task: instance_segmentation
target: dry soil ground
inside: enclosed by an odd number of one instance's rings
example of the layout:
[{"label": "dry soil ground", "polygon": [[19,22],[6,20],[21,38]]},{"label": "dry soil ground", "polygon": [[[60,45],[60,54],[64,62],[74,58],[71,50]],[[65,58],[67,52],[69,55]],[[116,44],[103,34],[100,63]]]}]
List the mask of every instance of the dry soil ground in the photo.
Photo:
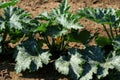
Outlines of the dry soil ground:
[{"label": "dry soil ground", "polygon": [[[30,73],[27,71],[26,71],[22,73],[16,74],[14,70],[14,64],[6,62],[1,62],[0,60],[0,80],[69,80],[71,79],[67,76],[60,75],[59,73],[52,68],[48,66],[45,66],[44,69],[40,69],[38,72]],[[21,7],[22,8],[31,13],[33,17],[45,11],[50,11],[55,8],[60,4],[59,0],[48,0],[46,3],[45,0],[21,0],[19,4],[17,6]],[[74,14],[78,9],[82,9],[82,8],[90,6],[90,7],[94,7],[109,8],[107,7],[111,8],[111,7],[113,8],[120,9],[120,0],[68,0],[70,5],[71,5],[71,10]],[[85,28],[93,33],[98,30],[99,30],[99,31],[101,35],[105,35],[104,31],[101,26],[101,25],[95,23],[91,21],[84,19],[83,19],[80,21],[82,25],[83,24]],[[0,0],[0,2],[5,1],[10,1],[8,0]]]}]

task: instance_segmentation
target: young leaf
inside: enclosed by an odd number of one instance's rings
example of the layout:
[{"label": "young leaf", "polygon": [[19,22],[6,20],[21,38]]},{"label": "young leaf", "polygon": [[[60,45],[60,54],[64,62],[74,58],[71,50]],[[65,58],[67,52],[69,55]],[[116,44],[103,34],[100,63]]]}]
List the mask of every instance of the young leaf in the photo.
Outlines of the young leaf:
[{"label": "young leaf", "polygon": [[49,57],[52,55],[47,51],[42,51],[44,50],[40,49],[40,47],[36,42],[34,39],[29,39],[22,44],[21,45],[23,46],[18,46],[17,48],[18,50],[16,60],[16,64],[15,69],[17,73],[18,73],[27,69],[31,69],[29,70],[33,71],[37,70],[43,66],[43,64],[48,64],[50,59]]},{"label": "young leaf", "polygon": [[77,17],[78,16],[74,17],[72,17],[76,15],[68,14],[64,14],[59,16],[56,18],[56,20],[57,22],[67,29],[77,29],[75,30],[80,29],[84,28],[76,21]]},{"label": "young leaf", "polygon": [[103,47],[107,45],[111,45],[112,43],[110,39],[102,36],[97,36],[99,37],[96,37],[95,41],[97,45],[98,45]]},{"label": "young leaf", "polygon": [[[90,40],[90,39],[92,36],[89,31],[85,30],[83,30],[80,32],[77,30],[71,30],[71,34],[70,32],[67,36],[67,40],[69,41],[76,42],[80,42],[84,44],[88,43]],[[83,35],[84,35],[84,36],[83,37]]]},{"label": "young leaf", "polygon": [[57,16],[67,13],[69,13],[70,9],[70,5],[69,7],[68,2],[67,0],[63,0],[63,1],[59,6],[58,8],[54,9],[52,13],[55,15],[53,16]]},{"label": "young leaf", "polygon": [[46,32],[48,25],[48,24],[41,23],[34,31],[35,32]]}]

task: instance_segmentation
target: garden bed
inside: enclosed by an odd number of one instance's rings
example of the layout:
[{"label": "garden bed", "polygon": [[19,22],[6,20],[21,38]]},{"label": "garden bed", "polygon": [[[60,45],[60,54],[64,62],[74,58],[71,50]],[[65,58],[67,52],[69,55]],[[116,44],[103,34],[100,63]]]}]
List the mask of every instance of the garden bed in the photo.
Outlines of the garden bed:
[{"label": "garden bed", "polygon": [[[53,68],[52,64],[49,63],[46,67],[46,65],[41,69],[38,70],[38,71],[30,73],[27,69],[25,72],[19,73],[17,74],[14,69],[15,63],[13,60],[7,60],[7,61],[3,59],[1,59],[5,57],[0,57],[0,80],[5,80],[3,79],[8,80],[73,80],[67,76],[62,75],[55,70],[55,68]],[[35,16],[46,11],[50,11],[55,8],[60,4],[59,0],[50,0],[46,1],[42,0],[21,0],[19,4],[15,5],[20,7],[27,11],[29,11],[32,15],[32,17],[36,17]],[[94,7],[107,8],[111,7],[116,9],[120,9],[120,0],[69,0],[69,4],[71,5],[71,9],[74,14],[78,9],[81,9],[87,7]],[[85,28],[85,29],[89,31],[93,34],[97,31],[102,35],[107,36],[103,28],[100,26],[103,26],[92,21],[85,19],[81,19],[80,22]],[[70,43],[70,46],[73,47],[80,47],[80,44],[72,43]],[[93,41],[89,44],[94,45],[95,45],[94,41]],[[5,0],[0,0],[1,1],[7,1]],[[6,0],[8,1],[10,0]]]}]

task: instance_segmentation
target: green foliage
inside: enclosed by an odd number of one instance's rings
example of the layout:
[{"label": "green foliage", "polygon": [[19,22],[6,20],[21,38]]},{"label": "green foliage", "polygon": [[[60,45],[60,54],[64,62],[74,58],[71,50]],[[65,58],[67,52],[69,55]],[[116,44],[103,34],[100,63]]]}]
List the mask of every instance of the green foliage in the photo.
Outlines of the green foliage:
[{"label": "green foliage", "polygon": [[47,51],[42,51],[44,50],[40,49],[40,44],[37,44],[37,41],[33,39],[28,39],[28,40],[24,42],[19,46],[17,47],[18,51],[16,59],[16,64],[15,69],[17,73],[22,72],[20,71],[25,71],[26,69],[30,69],[31,71],[35,71],[39,69],[39,68],[43,66],[43,64],[48,64],[50,59],[51,54]]},{"label": "green foliage", "polygon": [[120,68],[119,63],[120,56],[114,54],[114,52],[110,54],[112,55],[110,57],[109,55],[106,59],[104,55],[104,52],[105,54],[104,49],[103,51],[101,47],[93,46],[89,46],[91,47],[88,47],[84,50],[80,51],[76,49],[70,49],[70,51],[67,56],[62,56],[56,60],[55,65],[57,70],[61,73],[66,75],[68,74],[72,76],[74,80],[90,80],[94,78],[93,76],[95,73],[95,76],[99,79],[100,79],[107,76],[109,74],[109,70],[112,69],[118,69]]},{"label": "green foliage", "polygon": [[47,31],[46,35],[47,34],[51,33],[52,35],[49,36],[55,37],[65,35],[71,30],[69,29],[81,29],[82,27],[78,22],[79,20],[79,16],[75,15],[77,14],[72,14],[70,11],[70,7],[67,3],[67,0],[64,0],[60,5],[59,7],[53,10],[49,13],[45,12],[37,16],[36,19],[45,20],[47,23],[48,21],[47,25],[47,29],[46,33]]},{"label": "green foliage", "polygon": [[84,9],[79,11],[78,14],[84,16],[82,17],[86,17],[86,18],[94,21],[101,24],[114,24],[118,19],[118,17],[116,15],[116,10],[112,8],[102,9],[104,8],[84,8]]},{"label": "green foliage", "polygon": [[0,16],[0,24],[1,28],[0,29],[2,30],[7,28],[9,32],[11,30],[9,29],[13,29],[18,30],[16,29],[20,30],[23,29],[24,25],[23,27],[23,23],[29,23],[30,21],[29,17],[29,13],[28,13],[23,10],[19,8],[10,6],[10,7],[5,8],[4,11],[4,16]]},{"label": "green foliage", "polygon": [[[40,21],[40,26],[39,26],[33,31],[35,32],[39,32],[42,37],[43,35],[43,37],[45,41],[45,42],[50,50],[50,51],[53,55],[54,57],[55,55],[60,56],[61,54],[61,53],[65,52],[65,54],[67,49],[66,48],[69,42],[68,38],[67,37],[69,36],[66,36],[70,33],[72,33],[72,30],[77,30],[83,28],[79,23],[79,16],[76,14],[71,13],[70,11],[70,7],[67,2],[67,0],[64,0],[60,5],[58,8],[52,10],[50,13],[46,12],[43,13],[35,17],[35,19]],[[47,39],[50,38],[51,38],[51,40]],[[57,53],[59,54],[54,54]]]},{"label": "green foliage", "polygon": [[[97,74],[98,79],[100,75],[101,76],[105,76],[104,77],[108,74],[108,69],[112,67],[107,65],[110,65],[109,62],[108,63],[105,59],[104,52],[101,47],[93,46],[92,47],[88,47],[84,50],[82,54],[83,54],[83,58],[84,58],[86,62],[83,67],[84,68],[83,75],[82,75],[80,80],[82,80],[89,79],[87,80],[93,79],[93,74]],[[102,70],[99,70],[100,69]]]},{"label": "green foliage", "polygon": [[117,26],[117,28],[120,27],[120,10],[117,10],[116,13],[116,15],[119,19],[116,21],[115,26]]},{"label": "green foliage", "polygon": [[[2,3],[0,4],[0,8],[4,8],[4,14],[0,16],[0,53],[4,53],[5,49],[9,42],[15,43],[18,41],[17,49],[15,52],[16,62],[15,69],[17,73],[24,71],[27,69],[30,69],[30,71],[35,71],[43,67],[45,63],[46,65],[51,61],[54,65],[57,71],[65,75],[70,75],[73,79],[74,80],[91,80],[95,78],[100,79],[105,77],[110,74],[108,70],[115,70],[120,71],[120,42],[118,33],[116,32],[115,36],[112,31],[114,27],[115,31],[116,31],[117,31],[117,25],[119,28],[119,22],[120,12],[114,9],[110,8],[106,9],[98,8],[83,8],[85,9],[79,11],[78,14],[74,14],[70,11],[70,7],[67,2],[67,0],[63,0],[63,1],[58,8],[54,9],[50,12],[45,12],[37,16],[33,19],[31,18],[30,14],[21,9],[16,7],[11,6],[17,3],[17,1],[13,1],[6,3]],[[98,23],[102,24],[109,38],[100,36],[98,36],[98,33],[92,34],[89,31],[85,30],[81,30],[83,27],[79,24],[79,20],[81,17],[85,17]],[[68,47],[69,42],[84,43],[82,44],[86,47],[84,49],[72,48]],[[103,47],[110,44],[113,48],[113,50],[108,51],[106,57],[106,49]],[[96,41],[97,45],[95,46],[90,46],[89,43],[94,37],[96,37],[95,41]],[[108,24],[110,28],[110,31],[108,31],[105,24]],[[44,48],[43,44],[47,44],[47,48],[48,49]],[[7,39],[7,36],[10,36],[10,39]],[[37,32],[38,36],[36,38],[36,34]]]},{"label": "green foliage", "polygon": [[0,9],[3,8],[10,7],[8,6],[13,6],[19,2],[19,0],[13,0],[9,2],[1,2],[0,5]]},{"label": "green foliage", "polygon": [[[88,19],[92,20],[98,23],[102,24],[102,25],[106,32],[109,38],[112,40],[118,35],[118,33],[116,29],[119,27],[119,23],[120,17],[119,19],[120,15],[119,17],[119,11],[116,10],[112,8],[102,9],[104,8],[84,8],[84,9],[79,11],[78,13],[81,17],[81,14],[83,18],[84,17]],[[116,33],[116,35],[114,35],[112,29],[113,31],[113,27]],[[104,24],[108,24],[110,29],[108,30],[107,26]]]},{"label": "green foliage", "polygon": [[99,37],[96,37],[95,41],[97,45],[99,45],[103,47],[107,45],[111,45],[112,43],[110,39],[106,37],[102,36],[97,36]]},{"label": "green foliage", "polygon": [[82,58],[81,54],[78,54],[80,53],[76,50],[78,49],[71,49],[68,51],[68,55],[64,56],[62,56],[55,61],[55,66],[58,71],[59,72],[63,74],[68,75],[68,74],[72,76],[74,79],[75,80],[77,80],[79,78],[83,71],[82,66],[84,64],[84,60]]},{"label": "green foliage", "polygon": [[[80,42],[84,44],[84,45],[89,43],[89,41],[93,38],[93,34],[92,36],[89,31],[85,30],[80,31],[76,30],[71,30],[71,34],[70,32],[67,36],[67,40],[73,42]],[[84,38],[83,36],[84,34]]]},{"label": "green foliage", "polygon": [[[20,39],[24,34],[24,30],[26,30],[29,28],[26,26],[33,24],[29,22],[33,21],[32,20],[29,13],[27,12],[26,12],[20,8],[16,7],[9,6],[5,8],[4,9],[4,14],[2,15],[0,15],[0,32],[1,30],[0,34],[3,34],[0,36],[3,36],[3,38],[1,42],[2,48],[2,53],[5,53],[6,55],[6,50],[9,50],[7,46],[8,46],[8,43],[13,42],[11,43],[15,43],[19,41]],[[8,36],[10,37],[7,37]]]},{"label": "green foliage", "polygon": [[120,76],[120,72],[118,70],[114,69],[109,71],[109,75],[107,77],[102,79],[103,80],[107,80],[105,79],[112,80],[119,80],[120,78],[119,74]]}]

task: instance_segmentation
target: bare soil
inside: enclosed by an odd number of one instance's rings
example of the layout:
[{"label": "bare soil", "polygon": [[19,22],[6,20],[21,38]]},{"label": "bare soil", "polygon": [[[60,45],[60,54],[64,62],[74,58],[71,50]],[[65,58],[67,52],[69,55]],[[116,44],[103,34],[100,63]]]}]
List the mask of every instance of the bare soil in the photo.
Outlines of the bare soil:
[{"label": "bare soil", "polygon": [[[12,63],[5,61],[4,62],[0,61],[0,76],[0,80],[72,80],[68,77],[70,76],[65,76],[60,74],[56,71],[55,71],[53,67],[51,67],[51,64],[48,65],[36,72],[29,73],[29,71],[21,72],[23,73],[16,74],[14,70],[14,63]],[[49,1],[41,0],[21,0],[19,4],[17,6],[21,7],[22,8],[27,11],[29,11],[32,15],[32,17],[34,17],[39,14],[46,11],[50,11],[55,8],[60,4],[60,0],[47,0]],[[71,5],[71,10],[74,14],[78,9],[81,9],[85,7],[94,7],[107,8],[111,8],[120,9],[120,0],[69,0],[69,4]],[[105,34],[104,30],[100,24],[97,24],[91,21],[84,19],[83,19],[79,21],[81,22],[81,23],[85,28],[86,29],[92,33],[97,32],[95,31],[99,31],[100,35],[102,35],[106,36],[106,32]],[[0,2],[5,1],[10,1],[8,0],[0,0]],[[0,57],[0,60],[3,58],[5,57]],[[93,44],[95,43],[90,43]],[[72,44],[71,45],[72,47]]]}]

